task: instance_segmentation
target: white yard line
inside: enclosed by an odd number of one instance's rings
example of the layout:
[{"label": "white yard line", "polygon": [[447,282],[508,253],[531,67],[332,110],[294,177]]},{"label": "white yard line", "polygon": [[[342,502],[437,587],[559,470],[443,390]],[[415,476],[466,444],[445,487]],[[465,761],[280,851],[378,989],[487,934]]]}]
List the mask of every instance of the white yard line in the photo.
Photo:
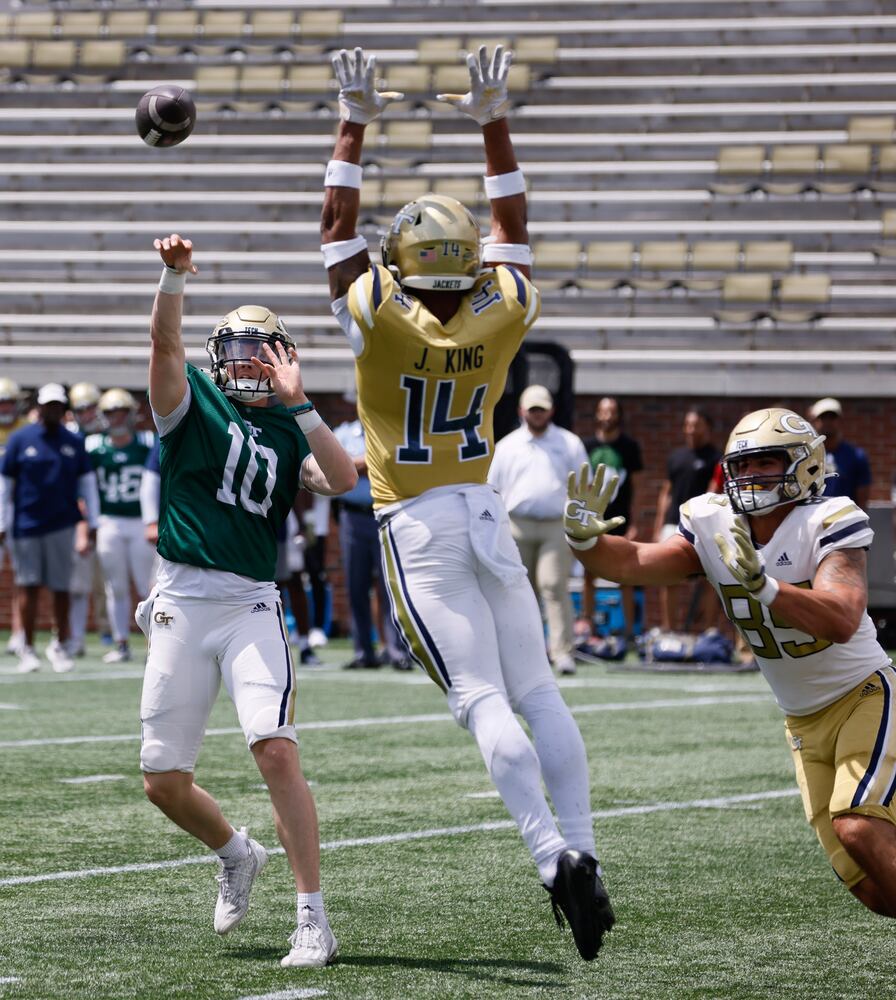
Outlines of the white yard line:
[{"label": "white yard line", "polygon": [[[593,819],[607,819],[666,812],[705,809],[723,809],[753,803],[789,798],[799,794],[798,788],[794,787],[767,791],[681,801],[658,802],[596,810],[592,814]],[[49,882],[74,880],[93,877],[175,869],[191,865],[209,863],[217,859],[213,854],[166,861],[149,862],[0,878],[0,888]],[[515,821],[507,819],[459,826],[436,828],[330,841],[321,843],[321,851],[327,851],[357,847],[374,846],[456,836],[515,828]],[[284,854],[283,849],[279,847],[268,850],[269,855]]]},{"label": "white yard line", "polygon": [[0,710],[21,710],[22,706],[17,704],[9,703],[0,703]]},{"label": "white yard line", "polygon": [[[589,714],[603,712],[699,707],[712,705],[771,702],[769,694],[736,694],[727,696],[707,696],[691,698],[677,698],[624,702],[610,702],[570,707],[573,714]],[[423,713],[414,715],[332,720],[303,723],[297,726],[299,732],[438,722],[453,722],[453,717],[446,713]],[[17,749],[61,745],[134,742],[140,738],[138,733],[127,734],[34,738],[0,741],[0,749]],[[239,727],[208,728],[205,736],[234,735],[242,732]]]},{"label": "white yard line", "polygon": [[314,988],[293,988],[260,995],[255,995],[239,998],[239,1000],[304,1000],[304,998],[309,998],[325,996],[328,991]]},{"label": "white yard line", "polygon": [[119,774],[98,774],[92,775],[68,778],[56,779],[61,783],[76,785],[116,781],[125,780],[127,776]]}]

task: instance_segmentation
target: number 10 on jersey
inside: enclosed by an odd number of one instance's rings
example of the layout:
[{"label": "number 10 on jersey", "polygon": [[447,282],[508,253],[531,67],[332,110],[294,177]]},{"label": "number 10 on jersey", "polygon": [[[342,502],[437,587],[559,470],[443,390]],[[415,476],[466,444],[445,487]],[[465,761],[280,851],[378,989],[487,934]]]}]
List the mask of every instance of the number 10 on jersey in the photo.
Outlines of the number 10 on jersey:
[{"label": "number 10 on jersey", "polygon": [[428,464],[432,462],[432,447],[425,443],[425,435],[461,434],[463,440],[458,446],[459,461],[467,461],[487,456],[489,452],[488,441],[481,438],[478,433],[483,417],[482,408],[488,385],[477,386],[474,390],[468,410],[463,416],[450,417],[455,388],[454,380],[439,380],[435,386],[435,396],[428,427],[423,426],[426,409],[427,380],[409,375],[402,375],[401,386],[406,395],[405,416],[405,441],[396,451],[396,462]]}]

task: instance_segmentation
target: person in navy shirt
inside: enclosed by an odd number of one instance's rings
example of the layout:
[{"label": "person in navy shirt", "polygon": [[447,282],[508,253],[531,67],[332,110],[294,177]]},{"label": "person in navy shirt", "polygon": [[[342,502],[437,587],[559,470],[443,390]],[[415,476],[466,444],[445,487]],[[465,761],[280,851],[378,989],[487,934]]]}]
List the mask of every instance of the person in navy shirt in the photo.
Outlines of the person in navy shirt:
[{"label": "person in navy shirt", "polygon": [[826,463],[824,497],[851,497],[861,509],[867,510],[872,479],[869,461],[866,452],[843,438],[841,425],[842,407],[838,399],[827,397],[817,401],[809,411],[815,431],[825,436]]},{"label": "person in navy shirt", "polygon": [[0,545],[10,533],[15,582],[21,589],[21,607],[25,641],[18,668],[23,673],[39,669],[41,662],[34,649],[34,635],[40,590],[44,586],[52,592],[56,636],[45,652],[55,671],[66,672],[74,666],[66,647],[69,636],[69,584],[75,540],[75,526],[83,519],[79,501],[83,501],[89,532],[89,545],[95,540],[99,503],[95,474],[85,448],[83,438],[62,426],[68,398],[62,385],[50,383],[38,390],[38,421],[11,434],[0,470]]}]

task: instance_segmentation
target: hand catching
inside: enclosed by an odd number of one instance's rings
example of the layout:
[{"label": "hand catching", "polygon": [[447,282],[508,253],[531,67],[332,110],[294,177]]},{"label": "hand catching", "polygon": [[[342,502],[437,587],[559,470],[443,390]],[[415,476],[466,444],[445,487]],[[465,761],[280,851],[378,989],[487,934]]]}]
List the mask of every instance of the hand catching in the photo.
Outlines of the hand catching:
[{"label": "hand catching", "polygon": [[583,463],[578,474],[570,471],[568,481],[568,494],[564,518],[564,527],[569,544],[576,549],[587,549],[593,547],[601,536],[625,523],[625,517],[605,518],[605,512],[615,493],[618,485],[618,476],[602,464],[598,465],[592,482],[589,463]]},{"label": "hand catching", "polygon": [[481,126],[505,117],[509,109],[507,78],[514,54],[510,51],[505,51],[502,45],[497,44],[490,63],[486,46],[481,46],[478,51],[478,57],[469,52],[465,57],[470,72],[471,88],[467,94],[438,94],[436,99],[452,104],[461,112],[471,117]]},{"label": "hand catching", "polygon": [[258,356],[249,359],[261,378],[267,378],[278,399],[286,406],[299,405],[307,401],[304,391],[300,367],[296,350],[292,347],[287,349],[281,341],[275,341],[276,352],[267,342],[261,348],[269,362],[264,362]]},{"label": "hand catching", "polygon": [[729,544],[729,540],[722,533],[715,533],[714,538],[723,562],[739,584],[752,595],[757,595],[766,585],[768,579],[765,572],[764,561],[753,545],[749,530],[741,522],[735,521],[731,529],[731,535],[734,545]]},{"label": "hand catching", "polygon": [[376,57],[372,55],[365,60],[363,50],[358,46],[351,54],[343,48],[331,58],[331,62],[340,87],[338,99],[341,119],[346,121],[365,125],[377,118],[391,101],[400,100],[405,96],[400,92],[378,92],[375,85]]}]

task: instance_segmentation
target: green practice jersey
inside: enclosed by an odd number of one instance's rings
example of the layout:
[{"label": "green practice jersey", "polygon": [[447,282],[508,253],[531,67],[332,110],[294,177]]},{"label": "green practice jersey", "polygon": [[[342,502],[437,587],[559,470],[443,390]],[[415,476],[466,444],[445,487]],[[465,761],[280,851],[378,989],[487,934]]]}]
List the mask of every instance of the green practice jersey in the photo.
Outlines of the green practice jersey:
[{"label": "green practice jersey", "polygon": [[300,464],[311,450],[293,418],[282,405],[267,408],[247,406],[226,396],[204,373],[188,363],[185,368],[192,395],[187,413],[174,429],[161,438],[160,456],[161,484],[158,552],[169,561],[238,574],[262,581],[274,581],[277,549],[276,531],[286,518],[298,490]]},{"label": "green practice jersey", "polygon": [[91,435],[86,439],[85,446],[97,476],[101,514],[120,517],[139,518],[141,514],[139,498],[140,487],[145,461],[154,442],[154,436],[151,432],[137,431],[130,443],[122,447],[116,447],[107,435],[101,434]]}]

